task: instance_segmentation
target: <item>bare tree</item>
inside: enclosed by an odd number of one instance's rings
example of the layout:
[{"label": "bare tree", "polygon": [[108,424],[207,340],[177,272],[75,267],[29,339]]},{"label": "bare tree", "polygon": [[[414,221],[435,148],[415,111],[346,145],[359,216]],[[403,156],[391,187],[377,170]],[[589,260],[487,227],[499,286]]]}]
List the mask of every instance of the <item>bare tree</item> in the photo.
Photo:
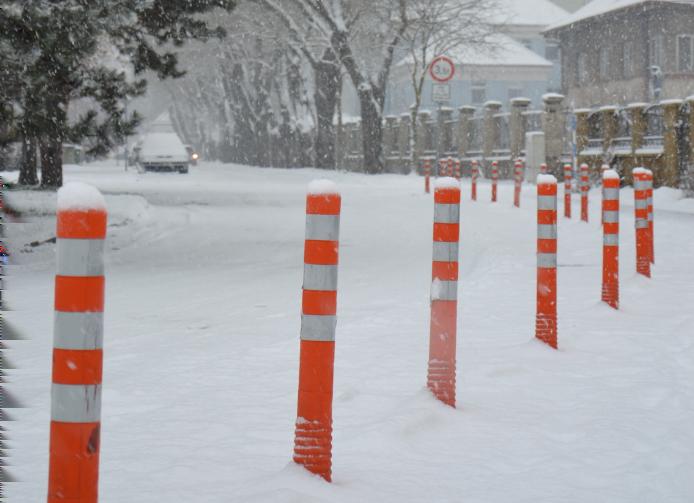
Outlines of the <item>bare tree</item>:
[{"label": "bare tree", "polygon": [[422,94],[430,66],[434,58],[456,51],[467,50],[481,50],[490,51],[494,50],[492,35],[500,30],[501,26],[493,21],[498,18],[498,0],[467,0],[432,2],[428,0],[408,0],[408,10],[410,17],[409,29],[403,34],[402,45],[407,54],[405,61],[408,70],[414,98],[414,102],[411,108],[410,151],[414,157],[417,137],[417,120],[422,101]]}]

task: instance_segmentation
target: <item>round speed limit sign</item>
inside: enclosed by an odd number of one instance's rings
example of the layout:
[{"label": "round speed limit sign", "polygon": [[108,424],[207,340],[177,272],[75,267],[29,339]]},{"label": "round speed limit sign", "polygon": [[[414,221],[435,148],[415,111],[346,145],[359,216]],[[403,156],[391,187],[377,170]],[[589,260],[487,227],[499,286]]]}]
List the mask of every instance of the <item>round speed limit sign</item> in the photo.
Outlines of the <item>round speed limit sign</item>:
[{"label": "round speed limit sign", "polygon": [[430,63],[429,73],[434,80],[440,83],[447,82],[453,78],[455,71],[455,67],[453,61],[449,58],[445,56],[438,56]]}]

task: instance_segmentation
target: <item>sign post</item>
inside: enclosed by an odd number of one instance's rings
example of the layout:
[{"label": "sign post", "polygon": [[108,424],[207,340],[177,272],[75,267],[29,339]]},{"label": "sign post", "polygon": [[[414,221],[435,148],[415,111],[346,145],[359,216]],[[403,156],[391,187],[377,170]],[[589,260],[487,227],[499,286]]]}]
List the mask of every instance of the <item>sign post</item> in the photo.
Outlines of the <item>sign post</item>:
[{"label": "sign post", "polygon": [[[439,132],[441,132],[443,127],[441,111],[441,107],[445,104],[451,102],[451,88],[448,82],[455,76],[455,66],[452,60],[446,56],[438,56],[433,59],[429,66],[429,74],[433,80],[432,87],[432,102],[439,104],[438,117]],[[444,152],[438,151],[436,156],[440,159]],[[437,150],[440,150],[441,142],[438,142]]]}]

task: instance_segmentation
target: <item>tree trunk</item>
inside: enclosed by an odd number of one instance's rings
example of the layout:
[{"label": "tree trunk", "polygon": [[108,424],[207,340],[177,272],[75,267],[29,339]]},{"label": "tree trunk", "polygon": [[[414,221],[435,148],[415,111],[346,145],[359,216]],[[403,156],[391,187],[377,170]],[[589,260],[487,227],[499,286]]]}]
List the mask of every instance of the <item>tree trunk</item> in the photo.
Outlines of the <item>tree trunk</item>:
[{"label": "tree trunk", "polygon": [[36,139],[32,137],[24,137],[22,140],[22,147],[19,178],[18,181],[19,185],[30,186],[38,185],[39,181],[37,171],[36,144]]},{"label": "tree trunk", "polygon": [[359,94],[362,125],[363,163],[365,172],[371,174],[378,174],[384,172],[384,161],[382,147],[383,132],[381,111],[377,107],[372,92],[368,90],[360,90]]},{"label": "tree trunk", "polygon": [[333,121],[337,101],[338,87],[340,80],[340,68],[332,50],[327,50],[324,54],[322,60],[315,66],[315,92],[314,96],[317,120],[317,127],[314,146],[315,152],[315,167],[323,169],[335,169],[336,165],[335,158],[335,129]]},{"label": "tree trunk", "polygon": [[62,141],[58,138],[46,138],[40,141],[41,161],[41,186],[47,188],[57,188],[61,187],[63,183],[62,162]]}]

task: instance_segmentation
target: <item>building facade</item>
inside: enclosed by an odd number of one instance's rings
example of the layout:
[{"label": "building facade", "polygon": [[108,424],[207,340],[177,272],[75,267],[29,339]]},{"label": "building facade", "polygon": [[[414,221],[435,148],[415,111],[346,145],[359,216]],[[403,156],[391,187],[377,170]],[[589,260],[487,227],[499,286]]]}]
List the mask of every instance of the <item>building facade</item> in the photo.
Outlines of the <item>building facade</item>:
[{"label": "building facade", "polygon": [[609,0],[594,0],[545,32],[547,39],[559,41],[562,57],[562,91],[567,97],[567,103],[574,108],[590,108],[600,106],[647,102],[686,97],[694,93],[694,0],[667,1]]}]

